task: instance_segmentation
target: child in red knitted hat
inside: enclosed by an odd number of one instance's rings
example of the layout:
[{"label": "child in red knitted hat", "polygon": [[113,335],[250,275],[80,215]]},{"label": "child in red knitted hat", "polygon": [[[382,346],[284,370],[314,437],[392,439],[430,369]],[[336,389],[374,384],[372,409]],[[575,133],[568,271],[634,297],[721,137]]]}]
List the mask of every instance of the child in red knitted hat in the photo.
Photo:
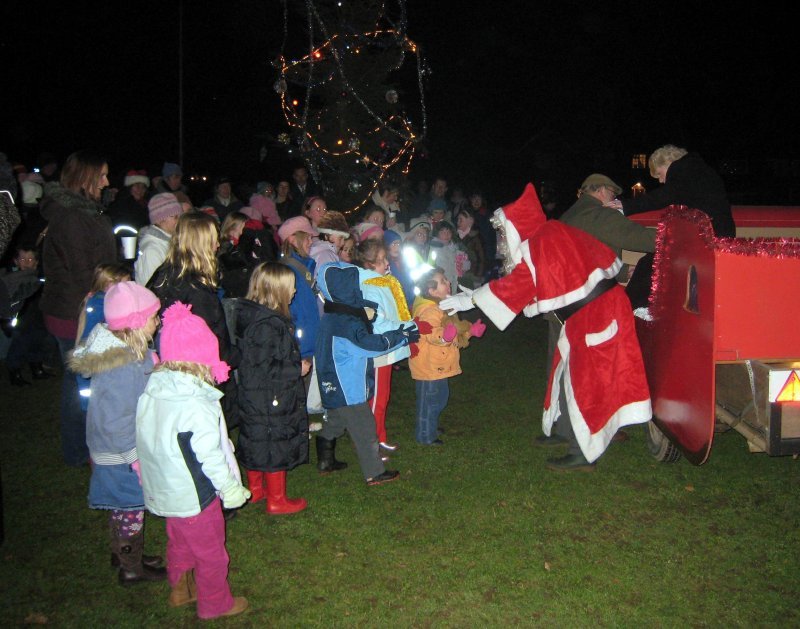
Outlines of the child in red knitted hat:
[{"label": "child in red knitted hat", "polygon": [[230,367],[220,359],[218,339],[202,318],[191,313],[191,306],[178,301],[164,311],[160,343],[161,362],[156,369],[139,401],[136,418],[136,441],[141,462],[144,502],[149,512],[166,517],[168,578],[172,588],[169,600],[170,606],[181,606],[197,601],[197,615],[203,619],[239,614],[249,606],[246,598],[232,596],[227,579],[229,558],[225,546],[225,526],[220,501],[228,509],[240,507],[251,495],[243,486],[219,400],[223,394],[214,385],[228,380]]}]

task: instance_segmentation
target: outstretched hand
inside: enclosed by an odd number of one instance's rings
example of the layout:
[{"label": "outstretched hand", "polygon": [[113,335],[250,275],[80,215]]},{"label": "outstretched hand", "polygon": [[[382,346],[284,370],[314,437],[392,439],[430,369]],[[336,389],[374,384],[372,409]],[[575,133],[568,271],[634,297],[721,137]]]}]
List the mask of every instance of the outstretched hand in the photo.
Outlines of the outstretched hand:
[{"label": "outstretched hand", "polygon": [[470,328],[470,333],[472,337],[478,338],[482,337],[486,330],[487,327],[480,318],[474,322]]},{"label": "outstretched hand", "polygon": [[459,284],[458,286],[461,292],[441,300],[439,304],[440,309],[446,311],[448,315],[453,315],[459,312],[471,310],[475,305],[472,299],[473,290]]}]

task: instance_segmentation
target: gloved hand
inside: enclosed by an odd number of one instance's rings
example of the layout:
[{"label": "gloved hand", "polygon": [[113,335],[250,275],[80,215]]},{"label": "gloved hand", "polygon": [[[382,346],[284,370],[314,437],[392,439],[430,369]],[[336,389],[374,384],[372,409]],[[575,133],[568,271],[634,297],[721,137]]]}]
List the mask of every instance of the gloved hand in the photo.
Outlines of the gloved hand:
[{"label": "gloved hand", "polygon": [[446,342],[451,342],[455,338],[457,334],[457,330],[456,326],[452,323],[448,323],[443,329],[442,335],[442,339]]},{"label": "gloved hand", "polygon": [[237,483],[226,489],[221,492],[223,507],[227,509],[234,509],[242,506],[251,496],[251,492],[243,486],[237,482]]},{"label": "gloved hand", "polygon": [[417,326],[418,330],[421,335],[428,334],[432,333],[432,326],[429,322],[421,320],[418,318],[414,318],[413,321]]},{"label": "gloved hand", "polygon": [[383,335],[389,342],[391,346],[401,345],[416,343],[421,337],[416,325],[412,322],[407,328],[403,324],[396,330],[387,332]]},{"label": "gloved hand", "polygon": [[470,328],[470,332],[471,336],[478,338],[482,337],[486,330],[487,327],[480,318],[474,322]]},{"label": "gloved hand", "polygon": [[465,287],[459,284],[458,286],[462,292],[444,299],[439,302],[439,307],[450,315],[454,315],[455,313],[470,310],[476,306],[472,301],[473,290]]}]

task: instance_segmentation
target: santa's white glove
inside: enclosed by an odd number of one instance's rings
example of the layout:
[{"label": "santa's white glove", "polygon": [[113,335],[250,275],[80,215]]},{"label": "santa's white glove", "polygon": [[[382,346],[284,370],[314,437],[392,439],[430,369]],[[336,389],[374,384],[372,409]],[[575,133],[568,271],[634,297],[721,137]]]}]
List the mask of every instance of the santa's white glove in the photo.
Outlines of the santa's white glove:
[{"label": "santa's white glove", "polygon": [[461,285],[457,285],[462,292],[459,293],[446,298],[440,301],[439,306],[442,310],[447,311],[448,315],[453,315],[458,312],[467,311],[473,309],[475,305],[472,300],[473,289],[472,290]]},{"label": "santa's white glove", "polygon": [[237,482],[228,487],[221,492],[222,502],[225,509],[234,509],[242,506],[251,496],[251,492],[243,486]]}]

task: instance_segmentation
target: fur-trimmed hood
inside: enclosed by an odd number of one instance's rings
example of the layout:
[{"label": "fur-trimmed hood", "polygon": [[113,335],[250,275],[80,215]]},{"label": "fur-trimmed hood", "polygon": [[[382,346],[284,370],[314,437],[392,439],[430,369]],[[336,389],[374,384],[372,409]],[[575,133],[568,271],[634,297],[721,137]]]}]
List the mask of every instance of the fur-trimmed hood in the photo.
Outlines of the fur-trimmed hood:
[{"label": "fur-trimmed hood", "polygon": [[64,188],[59,182],[50,182],[45,184],[43,197],[40,203],[40,212],[43,218],[49,221],[53,219],[56,214],[64,210],[73,211],[80,211],[92,216],[105,213],[105,207],[100,203]]},{"label": "fur-trimmed hood", "polygon": [[76,348],[71,354],[68,360],[68,364],[71,370],[87,378],[98,373],[104,372],[137,361],[136,356],[127,345],[108,330],[106,324],[101,323],[96,325],[84,343]]}]

